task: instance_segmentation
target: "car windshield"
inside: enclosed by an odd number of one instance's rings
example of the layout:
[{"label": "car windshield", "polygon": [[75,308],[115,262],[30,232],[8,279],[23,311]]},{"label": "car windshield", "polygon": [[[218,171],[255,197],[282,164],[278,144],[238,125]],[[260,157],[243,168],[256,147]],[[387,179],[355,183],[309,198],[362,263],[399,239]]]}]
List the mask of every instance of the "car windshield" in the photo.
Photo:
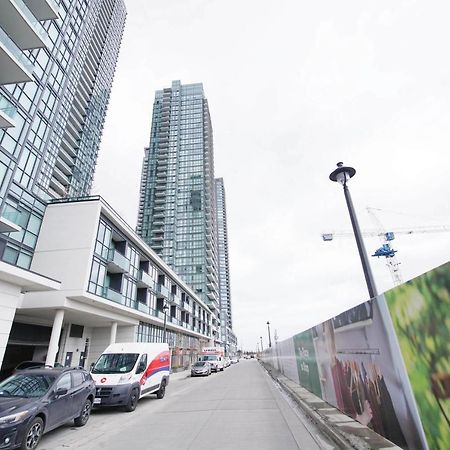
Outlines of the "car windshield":
[{"label": "car windshield", "polygon": [[0,383],[0,397],[41,397],[46,393],[55,381],[56,376],[47,374],[17,374],[8,378]]},{"label": "car windshield", "polygon": [[133,368],[136,362],[139,355],[138,353],[121,353],[119,354],[103,354],[98,360],[92,370],[92,373],[97,374],[102,374],[125,373],[130,372]]},{"label": "car windshield", "polygon": [[197,367],[201,367],[205,366],[206,362],[202,361],[198,361],[200,362],[197,362],[192,366]]}]

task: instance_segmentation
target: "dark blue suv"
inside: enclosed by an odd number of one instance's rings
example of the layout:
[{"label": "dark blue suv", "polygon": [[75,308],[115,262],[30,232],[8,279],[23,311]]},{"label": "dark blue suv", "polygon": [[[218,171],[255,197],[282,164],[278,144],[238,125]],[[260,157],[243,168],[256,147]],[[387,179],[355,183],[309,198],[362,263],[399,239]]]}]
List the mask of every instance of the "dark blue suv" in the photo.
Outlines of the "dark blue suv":
[{"label": "dark blue suv", "polygon": [[20,371],[0,383],[0,449],[23,449],[32,450],[36,448],[43,434],[73,419],[76,426],[84,426],[89,418],[95,393],[95,385],[89,373],[80,368],[34,368]]}]

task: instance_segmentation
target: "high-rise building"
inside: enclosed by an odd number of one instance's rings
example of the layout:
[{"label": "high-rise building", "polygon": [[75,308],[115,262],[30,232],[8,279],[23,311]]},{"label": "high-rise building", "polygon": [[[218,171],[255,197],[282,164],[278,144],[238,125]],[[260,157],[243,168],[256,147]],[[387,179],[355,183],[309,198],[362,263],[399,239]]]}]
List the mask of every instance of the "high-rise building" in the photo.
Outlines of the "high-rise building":
[{"label": "high-rise building", "polygon": [[191,285],[197,294],[209,307],[213,314],[212,326],[215,342],[219,342],[218,320],[219,314],[217,252],[217,234],[215,205],[214,168],[212,128],[208,103],[201,83],[184,85],[177,81],[173,81],[171,87],[157,91],[155,97],[149,146],[145,150],[142,172],[137,232],[187,284]]},{"label": "high-rise building", "polygon": [[215,178],[216,202],[217,226],[218,256],[219,293],[220,317],[220,339],[227,353],[235,354],[237,348],[237,340],[233,331],[230,283],[230,281],[227,221],[226,209],[225,190],[223,178]]},{"label": "high-rise building", "polygon": [[0,5],[0,215],[13,225],[0,235],[0,259],[26,269],[30,266],[46,203],[49,199],[88,195],[91,187],[100,140],[126,16],[124,0],[2,0]]}]

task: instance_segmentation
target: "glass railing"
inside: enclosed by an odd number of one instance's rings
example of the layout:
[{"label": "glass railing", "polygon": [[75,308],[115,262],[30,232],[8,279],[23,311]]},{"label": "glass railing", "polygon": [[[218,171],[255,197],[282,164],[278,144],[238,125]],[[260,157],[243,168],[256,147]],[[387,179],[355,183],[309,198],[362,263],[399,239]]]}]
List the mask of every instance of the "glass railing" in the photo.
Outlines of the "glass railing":
[{"label": "glass railing", "polygon": [[21,223],[21,213],[18,211],[5,211],[1,213],[1,215],[2,217],[17,225],[22,226]]},{"label": "glass railing", "polygon": [[122,294],[108,287],[104,287],[103,290],[102,296],[110,300],[123,305],[125,306],[125,300]]},{"label": "glass railing", "polygon": [[23,14],[33,27],[36,33],[39,35],[46,45],[48,40],[48,35],[46,31],[39,22],[36,18],[31,12],[22,0],[13,0],[17,7]]},{"label": "glass railing", "polygon": [[15,106],[10,102],[0,93],[0,110],[12,120],[14,120],[17,110]]},{"label": "glass railing", "polygon": [[157,284],[156,288],[156,292],[167,298],[169,297],[169,289],[163,285],[159,284]]},{"label": "glass railing", "polygon": [[26,70],[31,73],[33,72],[34,68],[33,64],[31,63],[25,55],[16,45],[3,30],[4,29],[0,28],[0,41],[19,63],[23,65]]},{"label": "glass railing", "polygon": [[108,253],[108,261],[114,264],[122,269],[126,272],[128,272],[130,267],[130,261],[123,255],[114,249],[110,249]]},{"label": "glass railing", "polygon": [[153,279],[151,278],[149,274],[142,270],[140,270],[139,273],[139,281],[140,281],[147,286],[151,288],[154,288],[155,283]]}]

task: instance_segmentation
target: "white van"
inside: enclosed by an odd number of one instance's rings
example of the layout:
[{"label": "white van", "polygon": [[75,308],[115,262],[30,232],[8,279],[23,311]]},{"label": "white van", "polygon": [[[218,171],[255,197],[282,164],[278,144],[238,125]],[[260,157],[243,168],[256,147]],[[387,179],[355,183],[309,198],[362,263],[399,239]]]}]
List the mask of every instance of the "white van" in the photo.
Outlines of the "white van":
[{"label": "white van", "polygon": [[96,395],[94,401],[94,407],[107,406],[123,406],[127,412],[134,411],[139,399],[150,394],[155,394],[160,399],[164,397],[166,387],[169,383],[170,363],[170,355],[167,343],[116,343],[110,345],[103,353],[92,368],[91,373],[96,385]]}]

